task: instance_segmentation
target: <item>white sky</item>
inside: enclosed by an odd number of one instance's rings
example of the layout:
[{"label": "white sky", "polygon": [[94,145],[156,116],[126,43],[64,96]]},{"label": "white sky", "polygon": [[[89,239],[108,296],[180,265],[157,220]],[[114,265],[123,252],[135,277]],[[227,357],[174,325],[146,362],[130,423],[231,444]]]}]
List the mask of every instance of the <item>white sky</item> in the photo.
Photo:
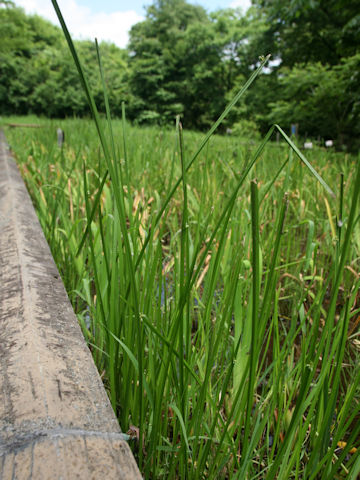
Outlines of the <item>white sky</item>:
[{"label": "white sky", "polygon": [[[130,2],[127,0],[57,0],[68,28],[73,36],[78,39],[93,39],[97,37],[99,41],[103,40],[112,42],[121,47],[125,47],[128,40],[128,33],[132,25],[144,19],[145,12],[143,5],[148,5],[152,3],[152,0],[134,0]],[[15,0],[16,5],[23,7],[27,13],[36,13],[58,25],[58,21],[51,0]],[[196,0],[190,3],[196,3],[202,5],[206,10],[211,11],[217,8],[240,7],[245,11],[250,5],[250,0]]]}]

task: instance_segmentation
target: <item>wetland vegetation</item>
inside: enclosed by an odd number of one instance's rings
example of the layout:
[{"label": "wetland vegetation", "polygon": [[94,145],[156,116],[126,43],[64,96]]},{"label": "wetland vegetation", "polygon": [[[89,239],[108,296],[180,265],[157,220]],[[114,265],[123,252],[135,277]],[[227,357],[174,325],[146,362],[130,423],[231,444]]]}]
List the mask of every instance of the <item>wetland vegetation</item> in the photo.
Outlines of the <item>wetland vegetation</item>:
[{"label": "wetland vegetation", "polygon": [[[69,119],[60,123],[67,139],[61,150],[56,143],[57,122],[41,121],[42,128],[21,133],[8,129],[7,135],[31,194],[43,228],[123,430],[129,433],[141,469],[147,478],[356,478],[358,470],[359,406],[359,219],[358,215],[359,173],[357,158],[319,149],[312,150],[307,158],[337,197],[332,197],[287,143],[264,142],[262,149],[241,138],[212,136],[189,170],[185,169],[202,143],[203,135],[172,129],[133,127],[125,122],[113,121],[112,178],[91,121]],[[100,120],[106,142],[112,140],[105,120]]]}]

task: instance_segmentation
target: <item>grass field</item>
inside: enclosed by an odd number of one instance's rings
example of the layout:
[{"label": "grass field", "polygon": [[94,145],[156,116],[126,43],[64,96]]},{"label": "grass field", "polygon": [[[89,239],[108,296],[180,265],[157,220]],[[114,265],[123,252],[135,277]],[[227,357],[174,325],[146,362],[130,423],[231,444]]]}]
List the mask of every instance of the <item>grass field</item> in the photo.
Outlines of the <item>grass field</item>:
[{"label": "grass field", "polygon": [[[360,176],[359,159],[320,149],[310,151],[306,158],[317,173],[310,169],[300,151],[286,141],[256,143],[236,137],[212,136],[198,153],[204,136],[182,131],[180,123],[166,130],[133,127],[124,121],[100,122],[106,147],[102,146],[93,123],[85,120],[52,121],[22,118],[15,122],[40,123],[41,129],[6,129],[6,133],[30,192],[45,233],[118,418],[146,478],[332,479],[339,478],[356,479],[360,471],[360,342],[359,338],[360,306],[359,286],[360,240],[359,209]],[[56,129],[59,125],[65,131],[65,145],[60,149],[56,142]]]}]

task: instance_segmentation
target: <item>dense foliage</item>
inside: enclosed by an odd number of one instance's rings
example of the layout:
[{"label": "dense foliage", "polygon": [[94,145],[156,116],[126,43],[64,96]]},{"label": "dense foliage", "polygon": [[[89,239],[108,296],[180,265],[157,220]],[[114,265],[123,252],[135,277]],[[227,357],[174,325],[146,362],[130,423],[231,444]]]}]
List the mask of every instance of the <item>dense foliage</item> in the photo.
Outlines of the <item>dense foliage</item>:
[{"label": "dense foliage", "polygon": [[[60,29],[38,16],[27,16],[22,9],[7,5],[5,9],[0,7],[0,83],[0,96],[1,114],[25,114],[30,113],[41,114],[51,117],[79,116],[88,114],[88,105],[80,83],[76,69]],[[109,85],[108,90],[114,113],[120,114],[121,102],[125,97],[125,90],[123,78],[127,71],[127,54],[114,45],[104,43],[101,47]],[[91,87],[98,105],[102,108],[103,96],[101,92],[101,83],[96,67],[96,53],[91,41],[78,41],[76,45],[85,66]]]},{"label": "dense foliage", "polygon": [[[211,124],[259,62],[259,56],[271,53],[273,61],[248,95],[244,103],[233,112],[224,126],[253,135],[258,130],[264,132],[274,121],[287,129],[295,122],[302,137],[334,139],[336,146],[356,150],[359,142],[360,126],[360,16],[356,0],[294,0],[288,1],[253,0],[253,5],[245,15],[238,9],[225,9],[209,14],[201,7],[193,5],[184,0],[156,0],[148,7],[145,20],[133,26],[127,51],[102,42],[101,50],[113,115],[120,115],[122,100],[127,104],[129,118],[137,123],[171,124],[177,114],[181,114],[183,123],[188,128],[203,130]],[[2,0],[0,4],[0,114],[22,114],[33,113],[56,117],[88,114],[88,108],[60,29],[37,16],[29,16],[11,2]],[[89,41],[77,41],[76,45],[83,60],[96,101],[103,111],[101,89],[94,46]]]},{"label": "dense foliage", "polygon": [[346,144],[354,149],[359,146],[358,140],[360,131],[359,123],[360,117],[360,17],[358,2],[351,0],[294,0],[287,2],[279,0],[254,0],[255,8],[266,20],[267,29],[263,37],[272,54],[280,60],[280,66],[274,70],[277,80],[277,99],[264,105],[268,120],[280,123],[298,123],[300,132],[304,135],[334,138],[339,145]]}]

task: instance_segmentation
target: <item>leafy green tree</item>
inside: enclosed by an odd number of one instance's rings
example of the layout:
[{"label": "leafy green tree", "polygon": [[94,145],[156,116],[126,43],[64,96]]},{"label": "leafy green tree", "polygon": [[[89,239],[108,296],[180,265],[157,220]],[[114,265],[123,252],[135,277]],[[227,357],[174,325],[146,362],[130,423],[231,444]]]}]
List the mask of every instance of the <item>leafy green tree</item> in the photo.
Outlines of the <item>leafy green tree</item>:
[{"label": "leafy green tree", "polygon": [[205,128],[218,115],[224,106],[226,87],[226,74],[222,58],[222,43],[217,35],[213,23],[203,8],[189,4],[184,0],[158,0],[148,8],[145,21],[134,26],[130,33],[130,85],[133,97],[130,106],[130,114],[137,122],[154,121],[167,124],[172,121],[177,114],[181,114],[185,125],[190,128]]},{"label": "leafy green tree", "polygon": [[28,24],[27,17],[22,9],[16,8],[11,4],[2,2],[2,5],[0,2],[0,36],[1,40],[0,45],[0,52],[1,58],[4,62],[4,55],[11,53],[16,55],[29,54],[29,49],[32,42],[32,33],[30,29],[30,25]]},{"label": "leafy green tree", "polygon": [[354,55],[358,50],[360,42],[360,15],[359,4],[357,0],[292,0],[285,2],[281,0],[252,0],[260,15],[266,18],[268,28],[265,36],[272,53],[280,57],[283,65],[290,66],[300,63],[319,62],[332,65],[340,63],[341,58]]},{"label": "leafy green tree", "polygon": [[[26,15],[24,11],[9,3],[0,9],[0,71],[0,105],[1,113],[10,114],[25,114],[29,113],[44,114],[51,117],[59,117],[75,115],[87,115],[89,111],[85,95],[82,90],[75,66],[64,40],[60,29],[38,16]],[[121,101],[126,99],[128,95],[125,79],[128,60],[127,53],[114,45],[102,43],[100,47],[106,77],[108,81],[108,93],[111,106],[114,114],[121,114]],[[100,109],[105,110],[101,83],[97,66],[97,59],[94,45],[87,41],[78,41],[76,45],[84,64],[96,100]]]},{"label": "leafy green tree", "polygon": [[282,68],[282,75],[279,81],[282,94],[282,98],[270,103],[270,112],[268,116],[269,122],[292,123],[299,123],[300,133],[304,136],[330,138],[335,139],[338,145],[346,144],[351,148],[359,147],[360,120],[360,53],[344,59],[340,64],[332,67],[318,63],[310,63],[306,65],[296,65],[292,69]]},{"label": "leafy green tree", "polygon": [[[266,27],[261,34],[263,43],[267,43],[277,62],[273,66],[271,75],[261,79],[250,93],[249,110],[257,108],[260,113],[258,120],[262,126],[269,122],[281,123],[286,129],[292,123],[299,123],[300,134],[316,137],[336,138],[338,147],[342,144],[354,149],[358,143],[358,105],[360,93],[358,55],[360,51],[360,13],[357,0],[293,0],[286,2],[279,0],[253,0],[253,11],[265,20]],[[267,83],[271,86],[272,100],[263,85]]]}]

